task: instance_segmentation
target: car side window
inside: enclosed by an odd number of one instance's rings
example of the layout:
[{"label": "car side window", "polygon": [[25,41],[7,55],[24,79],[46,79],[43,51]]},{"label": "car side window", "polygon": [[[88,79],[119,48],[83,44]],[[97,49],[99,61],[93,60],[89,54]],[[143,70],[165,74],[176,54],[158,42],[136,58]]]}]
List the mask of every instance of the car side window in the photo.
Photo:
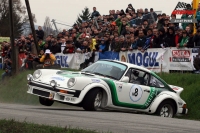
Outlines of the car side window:
[{"label": "car side window", "polygon": [[151,87],[156,87],[161,88],[165,87],[163,83],[155,77],[151,75],[150,84]]},{"label": "car side window", "polygon": [[148,85],[149,78],[149,74],[143,71],[136,69],[134,69],[130,68],[127,72],[125,76],[128,76],[129,78],[129,83],[131,83],[141,85]]}]

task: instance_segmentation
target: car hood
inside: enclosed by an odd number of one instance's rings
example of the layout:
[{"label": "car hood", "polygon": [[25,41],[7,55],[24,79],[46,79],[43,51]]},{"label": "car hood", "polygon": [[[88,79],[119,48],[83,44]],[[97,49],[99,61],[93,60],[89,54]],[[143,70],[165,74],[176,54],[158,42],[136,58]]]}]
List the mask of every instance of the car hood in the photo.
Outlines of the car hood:
[{"label": "car hood", "polygon": [[[57,84],[58,84],[60,88],[72,89],[77,90],[81,90],[86,86],[89,84],[94,83],[102,83],[104,82],[100,79],[108,79],[105,77],[103,77],[96,75],[88,73],[77,72],[71,71],[56,71],[42,70],[43,75],[38,79],[34,81],[38,82],[48,85],[46,84],[50,85],[50,81],[55,80]],[[70,88],[67,87],[67,83],[70,78],[74,78],[76,79],[75,83],[76,82],[74,86]]]},{"label": "car hood", "polygon": [[168,85],[177,93],[180,97],[180,95],[184,89],[181,87],[172,85]]}]

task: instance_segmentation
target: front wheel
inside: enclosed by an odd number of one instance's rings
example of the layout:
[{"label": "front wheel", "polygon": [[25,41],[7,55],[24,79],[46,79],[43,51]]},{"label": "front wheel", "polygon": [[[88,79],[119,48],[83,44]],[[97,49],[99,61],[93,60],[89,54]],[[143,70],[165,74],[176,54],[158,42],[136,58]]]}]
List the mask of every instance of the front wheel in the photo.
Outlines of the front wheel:
[{"label": "front wheel", "polygon": [[51,100],[41,97],[39,97],[39,100],[40,104],[44,105],[45,106],[52,106],[54,102],[55,101]]},{"label": "front wheel", "polygon": [[103,95],[101,90],[99,89],[94,89],[90,91],[89,91],[85,97],[83,101],[83,108],[87,111],[95,111],[101,106],[102,98]]},{"label": "front wheel", "polygon": [[175,114],[175,108],[174,104],[170,101],[165,101],[161,103],[158,108],[156,112],[157,115],[162,117],[166,117],[173,118]]}]

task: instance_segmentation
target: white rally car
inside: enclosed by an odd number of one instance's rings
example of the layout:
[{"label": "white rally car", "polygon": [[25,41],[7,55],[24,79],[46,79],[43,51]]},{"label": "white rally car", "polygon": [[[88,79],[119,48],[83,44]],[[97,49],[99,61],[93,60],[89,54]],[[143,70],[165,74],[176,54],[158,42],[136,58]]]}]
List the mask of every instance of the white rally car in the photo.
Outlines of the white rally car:
[{"label": "white rally car", "polygon": [[27,75],[28,85],[28,89],[27,93],[39,96],[39,100],[41,104],[47,106],[51,106],[55,101],[72,105],[84,107],[83,108],[88,111],[94,111],[98,109],[98,108],[105,109],[128,110],[132,111],[143,112],[151,114],[156,114],[163,117],[173,117],[177,114],[187,114],[188,110],[186,107],[186,103],[181,99],[180,94],[183,90],[183,88],[171,85],[169,85],[153,72],[149,70],[142,67],[131,64],[118,61],[110,60],[100,60],[79,72],[76,72],[64,70],[38,69],[32,74]]}]

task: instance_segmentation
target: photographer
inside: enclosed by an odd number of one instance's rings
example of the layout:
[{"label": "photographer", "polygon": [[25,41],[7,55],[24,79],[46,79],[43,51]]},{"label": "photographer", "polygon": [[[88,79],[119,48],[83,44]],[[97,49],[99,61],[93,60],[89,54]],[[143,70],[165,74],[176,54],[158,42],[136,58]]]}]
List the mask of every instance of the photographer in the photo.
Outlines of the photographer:
[{"label": "photographer", "polygon": [[46,68],[52,68],[54,65],[54,63],[56,59],[54,55],[53,55],[49,49],[46,49],[45,54],[40,58],[40,62],[44,64],[38,65],[37,66],[37,67],[44,68],[48,69]]},{"label": "photographer", "polygon": [[6,55],[3,66],[3,70],[5,70],[4,74],[3,72],[2,75],[2,82],[4,80],[5,76],[11,76],[11,66],[12,62]]},{"label": "photographer", "polygon": [[35,58],[35,56],[29,52],[27,52],[25,53],[26,57],[25,64],[26,64],[26,68],[31,69],[33,69],[33,62]]}]

